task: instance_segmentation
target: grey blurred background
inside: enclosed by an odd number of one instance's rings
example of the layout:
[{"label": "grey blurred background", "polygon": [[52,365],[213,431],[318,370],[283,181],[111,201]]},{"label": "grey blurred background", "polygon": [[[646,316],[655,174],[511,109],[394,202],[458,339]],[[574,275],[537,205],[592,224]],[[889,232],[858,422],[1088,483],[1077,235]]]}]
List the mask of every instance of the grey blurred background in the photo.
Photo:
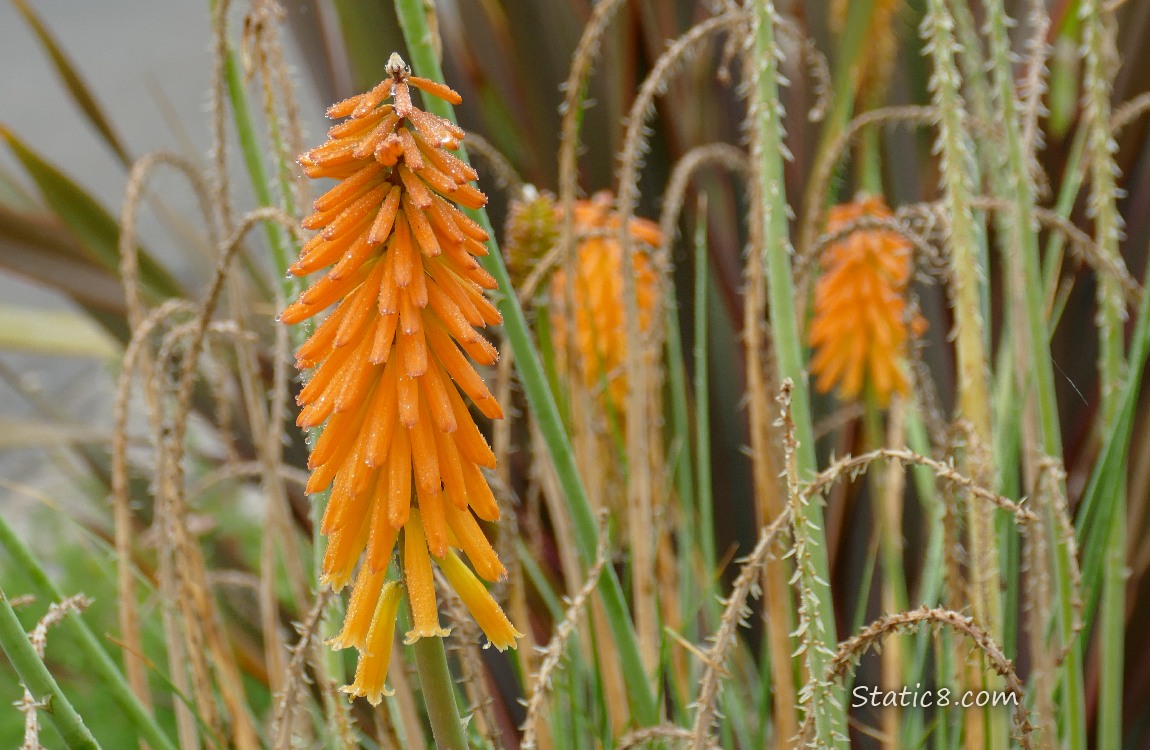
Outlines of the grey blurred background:
[{"label": "grey blurred background", "polygon": [[[211,29],[208,0],[111,0],[91,2],[72,0],[29,0],[84,77],[134,158],[155,149],[170,149],[203,164],[209,158],[210,132]],[[11,513],[43,490],[57,498],[66,496],[68,459],[60,439],[104,442],[109,427],[114,374],[100,358],[35,356],[0,348],[0,509]],[[89,190],[115,216],[119,216],[127,174],[124,167],[82,117],[27,24],[8,0],[0,0],[0,122]],[[203,261],[176,242],[147,207],[141,213],[140,231],[146,245],[181,279],[196,274],[190,263]],[[0,304],[46,313],[72,308],[70,301],[9,273],[0,273]],[[197,215],[191,192],[180,180],[162,170],[151,181],[151,192],[182,217]],[[232,187],[238,206],[249,207],[253,201],[233,146]],[[300,102],[308,136],[315,137],[324,128],[320,103],[306,99]],[[0,168],[28,187],[8,148],[0,148]],[[290,37],[285,35],[289,63],[297,59]],[[238,8],[231,19],[233,33],[243,21]],[[252,234],[252,249],[262,248],[260,236]],[[293,11],[309,12],[302,4]],[[299,95],[312,94],[308,86]]]}]

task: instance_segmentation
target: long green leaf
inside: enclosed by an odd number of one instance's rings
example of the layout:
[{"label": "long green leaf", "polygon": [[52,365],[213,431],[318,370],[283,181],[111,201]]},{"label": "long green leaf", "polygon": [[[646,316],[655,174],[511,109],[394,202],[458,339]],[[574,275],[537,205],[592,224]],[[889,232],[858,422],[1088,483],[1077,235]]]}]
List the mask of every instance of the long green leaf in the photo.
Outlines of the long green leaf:
[{"label": "long green leaf", "polygon": [[[767,299],[772,325],[772,341],[780,379],[789,379],[793,385],[791,409],[795,433],[795,459],[800,479],[807,479],[818,471],[809,395],[798,328],[791,264],[783,158],[785,147],[778,84],[779,73],[775,32],[776,10],[770,0],[757,0],[753,3],[754,71],[751,84],[752,166],[756,178],[757,198],[763,202],[753,219],[761,245],[751,252],[761,252],[766,272]],[[807,711],[814,711],[815,743],[838,747],[846,745],[847,721],[843,690],[824,687],[821,681],[828,672],[830,654],[837,642],[835,614],[831,590],[821,498],[810,498],[793,517],[796,560],[805,622],[804,646],[814,694],[808,697]]]},{"label": "long green leaf", "polygon": [[107,359],[118,355],[120,350],[106,333],[94,324],[89,318],[67,310],[41,310],[0,304],[0,350],[28,352],[47,355],[93,357]]},{"label": "long green leaf", "polygon": [[[106,269],[115,272],[119,269],[118,239],[120,230],[116,219],[96,200],[58,168],[33,150],[9,128],[0,124],[0,134],[39,189],[45,201],[54,212],[83,243],[93,259]],[[147,251],[140,251],[140,280],[145,293],[153,299],[163,299],[182,295],[181,286]]]},{"label": "long green leaf", "polygon": [[47,701],[43,714],[49,717],[70,750],[98,750],[99,745],[80,716],[64,694],[31,643],[4,592],[0,590],[0,645],[34,700]]},{"label": "long green leaf", "polygon": [[13,5],[30,27],[73,100],[109,147],[126,167],[130,166],[132,159],[88,85],[48,28],[25,0],[12,0]]},{"label": "long green leaf", "polygon": [[[73,643],[87,660],[89,668],[100,681],[103,687],[121,707],[125,719],[135,727],[141,736],[157,750],[175,750],[175,746],[148,711],[135,696],[122,673],[83,619],[73,614],[64,618],[59,627],[65,639]],[[5,548],[15,564],[15,568],[31,585],[38,596],[49,601],[60,602],[65,598],[45,570],[4,517],[0,513],[0,547]]]}]

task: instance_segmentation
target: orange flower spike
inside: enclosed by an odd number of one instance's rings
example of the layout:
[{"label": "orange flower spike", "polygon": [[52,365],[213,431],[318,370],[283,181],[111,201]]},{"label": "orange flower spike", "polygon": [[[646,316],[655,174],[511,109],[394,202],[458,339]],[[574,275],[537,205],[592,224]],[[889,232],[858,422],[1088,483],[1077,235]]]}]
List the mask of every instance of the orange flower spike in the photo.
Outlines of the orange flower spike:
[{"label": "orange flower spike", "polygon": [[[609,193],[600,192],[589,201],[577,201],[573,207],[573,224],[577,235],[591,235],[580,242],[576,253],[574,289],[575,330],[573,335],[567,329],[567,317],[559,313],[564,307],[558,303],[552,310],[552,325],[555,331],[556,348],[562,360],[573,361],[586,387],[597,390],[605,381],[607,388],[606,394],[617,409],[623,406],[627,389],[624,368],[627,350],[634,343],[628,341],[625,323],[622,272],[622,250],[613,233],[622,220],[611,210],[612,199]],[[640,329],[644,334],[651,330],[656,303],[656,274],[647,251],[660,243],[660,233],[657,226],[646,220],[633,218],[627,229],[635,243],[634,264]],[[552,275],[551,300],[561,302],[567,298],[568,284],[565,272],[561,270]]]},{"label": "orange flower spike", "polygon": [[[907,394],[910,385],[901,365],[907,354],[908,338],[905,295],[910,282],[911,264],[911,245],[896,233],[879,229],[856,230],[826,249],[821,260],[823,272],[815,288],[814,314],[807,339],[814,350],[810,369],[821,393],[836,388],[843,399],[857,398],[868,384],[880,406],[886,406],[894,394]],[[889,218],[892,214],[879,197],[866,197],[855,202],[831,208],[827,230],[832,233],[863,217]],[[925,322],[918,316],[910,325],[916,336],[922,332]]]},{"label": "orange flower spike", "polygon": [[397,397],[396,380],[398,368],[393,365],[387,366],[370,411],[370,415],[365,426],[367,433],[365,444],[364,460],[370,467],[385,467],[394,432],[397,428]]},{"label": "orange flower spike", "polygon": [[420,518],[424,528],[426,545],[430,553],[435,557],[440,558],[448,552],[448,528],[445,516],[444,498],[442,491],[433,493],[425,490],[417,489],[417,494]]},{"label": "orange flower spike", "polygon": [[377,489],[378,501],[374,503],[372,510],[371,529],[364,563],[362,567],[377,572],[386,571],[391,562],[392,554],[395,550],[399,532],[398,528],[391,525],[387,518],[387,479],[385,474],[381,472]]},{"label": "orange flower spike", "polygon": [[403,152],[405,164],[410,169],[422,171],[425,167],[422,154],[419,150],[418,145],[412,135],[410,130],[405,127],[399,127],[396,132]]},{"label": "orange flower spike", "polygon": [[328,134],[330,139],[339,139],[356,136],[360,136],[372,130],[387,117],[393,116],[394,108],[389,105],[384,105],[365,117],[349,119],[330,128]]},{"label": "orange flower spike", "polygon": [[[404,213],[410,224],[411,230],[421,250],[429,257],[434,257],[440,255],[442,251],[435,237],[433,229],[424,211],[432,203],[429,191],[426,205],[420,205],[413,190],[410,195],[404,195],[403,207]],[[412,182],[420,183],[417,179],[413,177]]]},{"label": "orange flower spike", "polygon": [[498,520],[500,516],[500,510],[491,490],[481,471],[476,463],[465,462],[463,465],[470,506],[480,519],[492,522]]},{"label": "orange flower spike", "polygon": [[[437,452],[433,432],[436,428],[426,416],[417,420],[410,433],[412,460],[417,488],[421,491],[430,494],[438,494],[441,490],[442,483]],[[427,410],[421,408],[421,412]]]},{"label": "orange flower spike", "polygon": [[[331,645],[361,651],[355,681],[343,691],[377,702],[382,698],[399,599],[406,590],[412,605],[414,626],[407,640],[447,635],[439,625],[432,571],[433,559],[460,566],[451,548],[461,547],[484,579],[498,578],[504,569],[473,514],[487,521],[498,517],[498,506],[479,466],[493,468],[496,460],[463,399],[466,394],[487,417],[500,418],[503,413],[468,356],[485,366],[495,363],[497,351],[475,328],[500,323],[499,313],[482,293],[496,283],[474,258],[486,254],[487,234],[455,205],[482,207],[487,198],[469,182],[478,175],[445,148],[456,148],[465,133],[451,122],[416,108],[410,87],[458,104],[460,96],[446,86],[414,77],[397,54],[387,64],[388,79],[369,92],[332,105],[329,116],[350,118],[330,128],[328,142],[299,157],[306,174],[341,181],[316,201],[303,226],[317,230],[290,271],[298,276],[327,272],[280,315],[285,323],[297,323],[335,306],[328,318],[297,351],[297,367],[315,370],[298,396],[300,426],[324,428],[309,457],[309,493],[333,487],[320,529],[328,538],[322,582],[338,589],[356,580],[343,628]],[[495,643],[512,646],[519,633],[493,615],[477,577],[464,567],[468,574],[453,573]],[[402,550],[404,585],[385,581],[398,542]]]},{"label": "orange flower spike", "polygon": [[407,429],[398,423],[393,430],[387,467],[388,478],[387,483],[388,522],[392,527],[399,528],[406,524],[411,504],[411,463],[410,442]]},{"label": "orange flower spike", "polygon": [[335,591],[339,591],[350,582],[357,561],[367,545],[369,537],[369,524],[365,522],[358,526],[350,524],[330,534],[323,561],[321,583],[328,585]]},{"label": "orange flower spike", "polygon": [[442,479],[445,493],[450,501],[456,508],[463,509],[468,508],[468,493],[463,471],[462,458],[451,435],[440,431],[435,431],[436,446],[439,456]]},{"label": "orange flower spike", "polygon": [[458,425],[447,394],[447,385],[445,376],[440,366],[436,364],[427,367],[424,377],[420,378],[421,392],[433,418],[438,433],[446,435],[455,432]]},{"label": "orange flower spike", "polygon": [[400,203],[401,191],[400,186],[392,186],[372,225],[367,238],[369,243],[373,245],[382,244],[391,233]]}]

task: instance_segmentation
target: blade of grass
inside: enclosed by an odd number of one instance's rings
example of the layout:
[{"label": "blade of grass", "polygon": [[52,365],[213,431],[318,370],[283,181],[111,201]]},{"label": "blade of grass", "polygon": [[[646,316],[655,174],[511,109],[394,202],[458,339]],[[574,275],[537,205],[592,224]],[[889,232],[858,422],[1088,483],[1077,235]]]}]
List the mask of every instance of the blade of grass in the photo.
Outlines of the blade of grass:
[{"label": "blade of grass", "polygon": [[14,210],[29,211],[37,209],[36,203],[14,176],[0,164],[0,203]]},{"label": "blade of grass", "polygon": [[54,36],[31,7],[25,0],[11,0],[16,9],[30,27],[76,105],[125,167],[129,167],[132,159],[91,90]]},{"label": "blade of grass", "polygon": [[[1129,349],[1127,376],[1123,383],[1119,398],[1119,404],[1115,420],[1101,437],[1102,447],[1081,502],[1075,529],[1084,540],[1083,550],[1082,575],[1085,611],[1082,618],[1087,625],[1080,638],[1087,641],[1091,636],[1090,627],[1098,607],[1105,557],[1105,546],[1098,535],[1109,529],[1115,518],[1115,503],[1111,502],[1127,469],[1126,464],[1147,358],[1150,353],[1150,295],[1144,295],[1139,308]],[[1093,522],[1089,530],[1082,529],[1089,517]]]},{"label": "blade of grass", "polygon": [[[910,470],[924,518],[927,538],[921,564],[921,572],[913,601],[919,605],[940,606],[945,566],[943,518],[944,511],[935,486],[936,478],[929,468],[917,464]],[[934,640],[931,633],[915,633],[912,654],[908,668],[906,685],[926,683],[927,660]],[[906,415],[906,439],[911,449],[921,455],[931,455],[932,451],[919,403],[910,403]],[[904,747],[924,747],[930,728],[924,726],[923,712],[917,711],[907,714],[900,736]],[[949,674],[944,673],[940,663],[935,677],[937,684],[952,684]]]},{"label": "blade of grass", "polygon": [[[89,194],[56,167],[34,151],[7,127],[0,125],[0,134],[39,189],[44,199],[55,213],[83,242],[95,261],[108,270],[118,272],[119,264],[118,242],[119,227],[115,218]],[[145,292],[155,300],[180,296],[185,293],[176,280],[148,253],[140,250],[140,278]]]},{"label": "blade of grass", "polygon": [[686,619],[693,608],[693,598],[695,559],[690,551],[698,548],[690,530],[698,526],[697,522],[692,522],[696,507],[694,469],[691,458],[690,422],[685,369],[679,320],[679,307],[673,284],[669,284],[665,301],[666,329],[666,353],[672,421],[672,435],[669,454],[670,468],[674,471],[676,494],[679,505],[680,519],[676,530],[678,547],[681,551],[678,568],[680,608],[680,620],[687,625]]},{"label": "blade of grass", "polygon": [[[939,113],[936,147],[940,163],[940,179],[949,226],[950,297],[953,309],[957,378],[957,413],[970,424],[969,446],[964,455],[964,467],[976,481],[988,487],[995,479],[988,351],[989,329],[985,242],[983,224],[971,208],[973,186],[980,184],[968,129],[966,105],[962,97],[957,59],[963,50],[955,36],[956,22],[945,0],[929,0],[921,28],[925,51],[934,67],[930,81],[932,101]],[[993,510],[972,502],[965,507],[970,540],[970,602],[973,615],[999,641],[1002,633],[1002,599],[998,588],[1001,572]],[[965,712],[966,747],[979,747],[989,738],[992,742],[1005,738],[1005,726],[986,711]],[[982,659],[972,655],[963,660],[965,681],[969,687],[994,689],[997,685]]]},{"label": "blade of grass", "polygon": [[[534,346],[518,299],[511,289],[510,281],[486,211],[468,211],[483,227],[491,238],[488,244],[490,253],[480,260],[498,283],[500,295],[497,305],[504,318],[503,326],[514,352],[516,367],[530,408],[538,423],[559,480],[568,498],[579,553],[585,567],[592,564],[596,554],[598,532],[593,513],[575,464],[572,448]],[[657,724],[659,711],[639,657],[637,641],[621,586],[612,568],[608,567],[601,578],[598,590],[622,663],[631,710],[638,726]],[[396,7],[411,56],[412,67],[420,76],[442,81],[442,72],[436,56],[423,5],[419,0],[396,0]],[[455,121],[453,106],[444,101],[429,96],[426,103],[429,111]],[[465,148],[460,148],[459,158],[468,161]]]},{"label": "blade of grass", "polygon": [[[98,750],[99,745],[79,714],[69,701],[35,649],[14,611],[6,594],[0,589],[0,645],[33,699],[44,703],[42,713],[48,716],[70,750]],[[41,709],[33,707],[27,709],[41,714]]]},{"label": "blade of grass", "polygon": [[0,206],[0,268],[66,296],[87,312],[95,322],[116,341],[126,345],[130,337],[121,286],[113,273],[89,260],[87,253],[70,233],[49,218],[45,221],[13,213]]},{"label": "blade of grass", "polygon": [[[136,728],[140,736],[157,750],[176,750],[175,746],[152,716],[137,699],[123,675],[83,619],[71,613],[59,625],[64,637],[75,644],[86,659],[89,668],[102,686],[120,706],[126,720]],[[0,546],[6,549],[20,572],[41,598],[50,601],[62,601],[64,597],[32,553],[0,513]]]},{"label": "blade of grass", "polygon": [[[707,200],[700,195],[694,244],[694,317],[695,409],[695,437],[697,490],[696,494],[699,549],[703,552],[704,571],[708,581],[712,581],[716,567],[713,506],[713,488],[710,433],[710,409],[708,343],[708,328],[709,250],[707,240]],[[714,614],[718,611],[717,602],[708,597],[709,605]]]},{"label": "blade of grass", "polygon": [[48,355],[92,357],[100,359],[109,359],[119,355],[120,349],[106,333],[92,322],[90,317],[77,314],[69,310],[42,310],[0,304],[0,350],[31,352]]},{"label": "blade of grass", "polygon": [[[1114,38],[1114,20],[1098,0],[1083,0],[1080,7],[1083,36],[1083,121],[1088,130],[1087,145],[1090,161],[1090,211],[1094,216],[1095,241],[1104,257],[1121,260],[1119,245],[1123,222],[1117,208],[1117,167],[1114,157],[1118,147],[1110,130],[1112,79],[1118,64]],[[1111,508],[1107,514],[1110,521],[1089,538],[1090,546],[1103,549],[1103,586],[1101,618],[1099,715],[1097,741],[1099,747],[1116,747],[1122,743],[1122,723],[1126,610],[1125,602],[1126,538],[1126,472],[1119,471],[1113,482],[1114,492],[1102,498]],[[1117,423],[1122,405],[1120,388],[1126,375],[1124,344],[1125,299],[1117,281],[1111,274],[1103,274],[1098,283],[1101,401],[1100,416],[1104,428]]]},{"label": "blade of grass", "polygon": [[[754,47],[750,94],[750,109],[752,140],[752,168],[755,174],[756,201],[760,203],[752,232],[759,244],[750,251],[762,253],[765,262],[768,305],[772,326],[774,351],[780,379],[792,381],[791,414],[794,422],[798,479],[809,477],[818,470],[802,346],[799,337],[791,269],[783,159],[786,149],[783,137],[782,110],[778,88],[778,47],[774,35],[777,11],[769,0],[753,2],[752,30]],[[801,509],[802,518],[793,519],[796,549],[804,548],[799,561],[800,614],[807,618],[799,626],[805,628],[804,643],[813,694],[806,696],[806,710],[815,712],[815,742],[837,747],[846,743],[845,691],[822,683],[837,636],[827,557],[821,498],[811,498]]]},{"label": "blade of grass", "polygon": [[[1005,223],[1008,233],[1009,272],[1018,274],[1011,293],[1021,295],[1023,319],[1019,328],[1012,327],[1020,356],[1007,359],[1017,366],[1029,366],[1031,370],[1018,372],[1016,382],[1031,384],[1037,408],[1039,448],[1044,455],[1061,459],[1063,453],[1059,417],[1049,347],[1036,224],[1033,209],[1036,204],[1036,190],[1024,146],[1012,65],[1007,19],[1003,2],[988,0],[984,3],[990,40],[991,67],[996,102],[1005,140],[1006,165],[995,173],[1000,195],[1013,202],[1011,220]],[[1083,747],[1085,743],[1085,709],[1082,664],[1082,647],[1074,632],[1073,594],[1070,570],[1072,552],[1058,531],[1058,523],[1053,506],[1049,504],[1045,522],[1053,547],[1059,626],[1062,644],[1075,644],[1062,666],[1062,714],[1065,720],[1065,736],[1071,747]],[[1019,401],[1011,392],[1008,398]]]}]

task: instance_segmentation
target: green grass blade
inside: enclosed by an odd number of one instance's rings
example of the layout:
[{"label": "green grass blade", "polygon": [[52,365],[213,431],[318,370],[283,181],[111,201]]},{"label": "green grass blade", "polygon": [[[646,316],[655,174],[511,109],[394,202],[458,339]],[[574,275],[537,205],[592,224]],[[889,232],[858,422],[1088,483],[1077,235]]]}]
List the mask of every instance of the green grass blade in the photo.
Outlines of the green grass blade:
[{"label": "green grass blade", "polygon": [[[34,151],[12,131],[0,124],[0,134],[39,189],[44,199],[59,218],[82,240],[94,259],[105,269],[115,272],[119,269],[118,239],[120,230],[116,219],[96,200],[55,166]],[[140,253],[140,280],[146,295],[155,300],[179,296],[184,293],[177,281],[146,251]]]},{"label": "green grass blade", "polygon": [[[755,220],[762,223],[751,230],[759,236],[765,262],[768,306],[772,325],[774,351],[780,378],[792,381],[791,412],[795,429],[798,479],[807,479],[817,471],[817,460],[802,346],[799,336],[790,259],[783,161],[785,150],[778,85],[778,50],[774,34],[776,8],[768,0],[753,2],[754,71],[751,84],[752,160],[757,182],[757,196],[763,203]],[[801,517],[793,521],[799,571],[801,597],[806,601],[799,607],[809,619],[804,644],[814,692],[805,708],[815,712],[815,742],[837,747],[845,744],[847,728],[844,690],[822,686],[837,639],[833,600],[831,593],[821,498],[811,498],[802,506]]]},{"label": "green grass blade", "polygon": [[[158,750],[175,750],[175,746],[152,716],[137,699],[126,680],[96,636],[82,619],[70,614],[58,625],[64,638],[74,643],[86,658],[89,666],[106,690],[123,710],[125,720],[135,726],[141,737]],[[6,549],[20,572],[41,598],[54,602],[62,601],[65,597],[50,579],[47,573],[5,518],[0,514],[0,546]]]},{"label": "green grass blade", "polygon": [[87,317],[68,310],[44,310],[5,305],[0,305],[0,350],[30,352],[46,355],[90,357],[107,360],[120,355],[120,349],[109,336]]},{"label": "green grass blade", "polygon": [[70,750],[98,750],[99,745],[82,719],[65,695],[36,651],[4,592],[0,590],[0,645],[34,700],[46,702],[44,710],[29,709],[48,716]]},{"label": "green grass blade", "polygon": [[[696,494],[699,543],[707,577],[711,580],[716,568],[713,499],[713,479],[711,455],[708,343],[708,326],[709,252],[707,238],[706,200],[700,199],[694,245],[694,317],[695,412],[696,474],[698,486]],[[717,603],[708,597],[712,611],[717,612]]]}]

